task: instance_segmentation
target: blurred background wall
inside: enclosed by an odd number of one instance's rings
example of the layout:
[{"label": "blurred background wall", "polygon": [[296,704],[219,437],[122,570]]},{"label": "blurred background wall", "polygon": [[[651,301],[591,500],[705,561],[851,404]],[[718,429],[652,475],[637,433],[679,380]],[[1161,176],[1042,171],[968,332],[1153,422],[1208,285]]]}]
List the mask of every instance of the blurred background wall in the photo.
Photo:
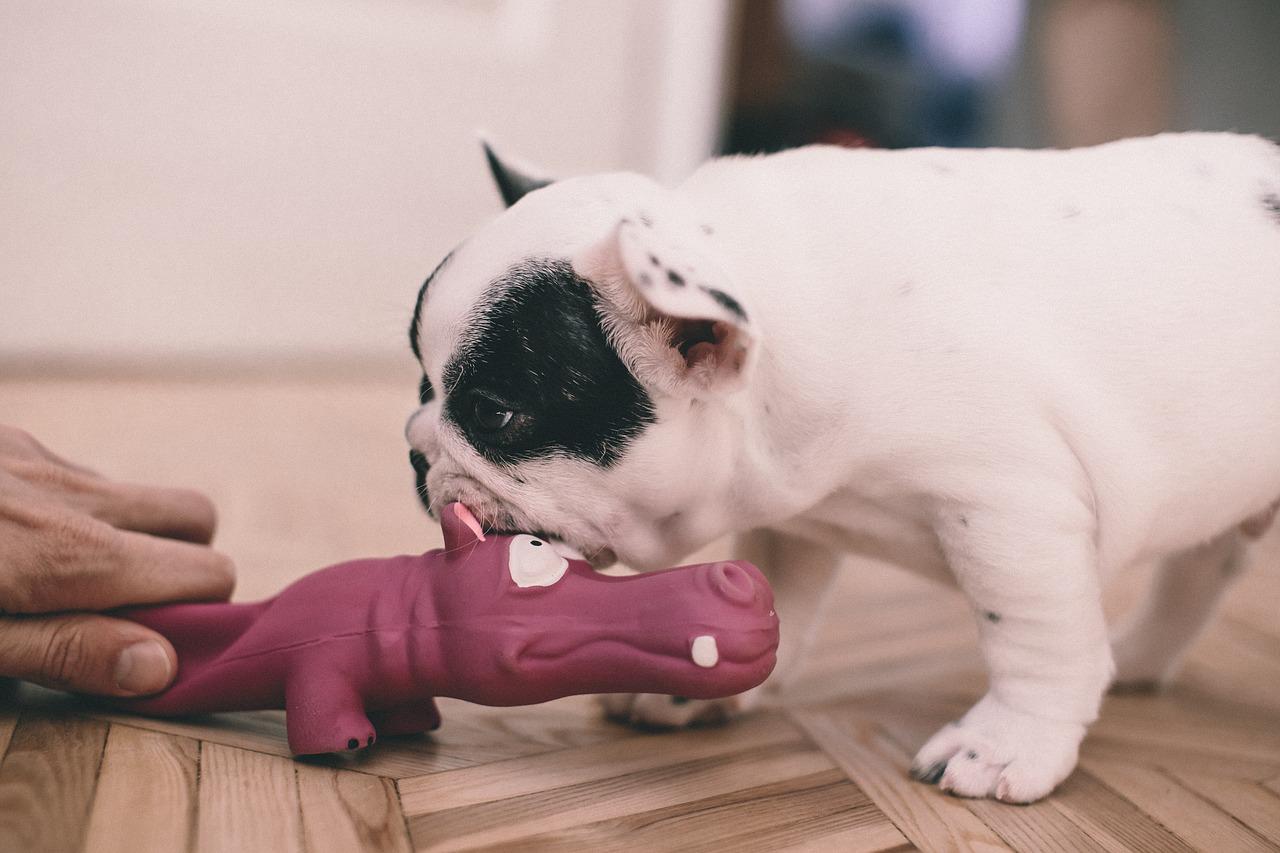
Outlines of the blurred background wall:
[{"label": "blurred background wall", "polygon": [[473,135],[482,127],[504,148],[561,175],[625,167],[675,182],[715,151],[760,151],[817,141],[848,145],[1076,145],[1164,129],[1230,129],[1280,136],[1280,2],[1269,0],[559,0],[4,0],[0,16],[0,372],[21,365],[168,365],[194,359],[272,365],[307,359],[408,361],[404,332],[418,283],[447,250],[499,210]]},{"label": "blurred background wall", "polygon": [[677,180],[715,151],[729,10],[722,0],[610,0],[601,3],[527,0],[4,0],[0,16],[0,358],[90,362],[222,357],[270,361],[312,357],[408,359],[405,333],[418,283],[453,245],[501,209],[476,143],[477,129],[556,174],[630,168]]}]

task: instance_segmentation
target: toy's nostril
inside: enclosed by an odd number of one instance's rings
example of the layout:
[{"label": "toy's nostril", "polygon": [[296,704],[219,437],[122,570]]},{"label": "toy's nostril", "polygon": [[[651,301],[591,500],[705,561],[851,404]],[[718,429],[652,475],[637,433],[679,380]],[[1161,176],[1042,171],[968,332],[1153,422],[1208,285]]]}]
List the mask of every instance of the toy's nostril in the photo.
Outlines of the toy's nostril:
[{"label": "toy's nostril", "polygon": [[710,569],[710,577],[712,585],[722,596],[732,602],[743,605],[747,605],[753,603],[756,597],[756,586],[751,576],[747,571],[732,563],[722,562],[713,565]]}]

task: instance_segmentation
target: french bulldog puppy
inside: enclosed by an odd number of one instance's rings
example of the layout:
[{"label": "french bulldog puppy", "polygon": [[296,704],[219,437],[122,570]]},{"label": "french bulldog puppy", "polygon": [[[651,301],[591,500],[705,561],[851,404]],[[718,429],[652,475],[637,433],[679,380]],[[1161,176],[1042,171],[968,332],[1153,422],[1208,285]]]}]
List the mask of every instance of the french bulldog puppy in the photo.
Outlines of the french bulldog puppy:
[{"label": "french bulldog puppy", "polygon": [[[617,558],[640,569],[668,565],[723,534],[740,534],[737,554],[767,571],[784,631],[776,679],[800,658],[828,581],[840,565],[874,559],[959,585],[973,608],[990,680],[985,697],[919,748],[913,774],[957,794],[1023,803],[1044,797],[1073,770],[1082,738],[1114,676],[1129,683],[1165,680],[1235,573],[1246,537],[1265,528],[1280,492],[1280,149],[1260,138],[1222,134],[1164,135],[1070,151],[801,149],[774,155],[713,160],[674,190],[632,173],[546,182],[488,155],[509,209],[441,262],[420,292],[410,335],[424,372],[419,408],[406,427],[425,504],[464,502],[490,527],[555,536],[600,565]],[[1164,562],[1147,604],[1110,641],[1099,586],[1117,569],[1156,557]],[[754,696],[708,704],[634,695],[613,708],[644,724],[673,724],[743,710]]]}]

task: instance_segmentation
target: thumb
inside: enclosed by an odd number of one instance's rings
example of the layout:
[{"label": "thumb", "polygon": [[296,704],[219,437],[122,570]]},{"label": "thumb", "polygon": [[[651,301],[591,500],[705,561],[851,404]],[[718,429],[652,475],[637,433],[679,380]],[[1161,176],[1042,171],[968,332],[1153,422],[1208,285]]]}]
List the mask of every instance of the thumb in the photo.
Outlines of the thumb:
[{"label": "thumb", "polygon": [[0,675],[19,678],[53,688],[100,695],[125,697],[157,692],[167,687],[176,671],[176,654],[167,640],[160,635],[136,623],[94,614],[58,615],[0,618]]}]

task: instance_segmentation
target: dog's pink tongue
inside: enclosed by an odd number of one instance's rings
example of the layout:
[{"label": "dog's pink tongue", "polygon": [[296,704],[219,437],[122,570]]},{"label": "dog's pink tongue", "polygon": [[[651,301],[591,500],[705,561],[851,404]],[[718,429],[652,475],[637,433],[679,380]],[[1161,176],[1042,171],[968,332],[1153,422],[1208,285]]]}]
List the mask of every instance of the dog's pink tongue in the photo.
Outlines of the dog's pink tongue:
[{"label": "dog's pink tongue", "polygon": [[459,502],[451,504],[457,518],[471,530],[479,541],[485,541],[485,537],[481,525],[467,506]]}]

